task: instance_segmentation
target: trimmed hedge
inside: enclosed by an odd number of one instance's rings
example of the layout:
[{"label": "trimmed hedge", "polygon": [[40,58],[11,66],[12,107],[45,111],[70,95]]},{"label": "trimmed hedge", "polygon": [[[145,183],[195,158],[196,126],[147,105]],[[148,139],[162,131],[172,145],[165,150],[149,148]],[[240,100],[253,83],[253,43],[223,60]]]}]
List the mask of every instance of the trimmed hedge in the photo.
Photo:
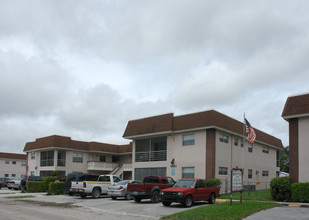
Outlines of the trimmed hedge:
[{"label": "trimmed hedge", "polygon": [[216,178],[211,178],[209,179],[203,179],[203,181],[206,187],[221,187],[221,180]]},{"label": "trimmed hedge", "polygon": [[42,181],[27,181],[26,183],[26,187],[28,192],[47,192],[49,187],[49,184],[52,182],[56,182],[54,181],[58,180],[58,177],[53,176],[51,177],[42,177]]},{"label": "trimmed hedge", "polygon": [[45,182],[41,181],[27,181],[26,184],[27,192],[46,192],[46,186]]},{"label": "trimmed hedge", "polygon": [[293,183],[291,187],[292,196],[292,200],[294,201],[301,202],[309,202],[309,184],[308,182],[306,183]]},{"label": "trimmed hedge", "polygon": [[291,188],[290,177],[279,177],[271,180],[270,186],[271,194],[273,200],[281,201],[290,200],[291,198]]},{"label": "trimmed hedge", "polygon": [[65,182],[50,182],[49,185],[48,190],[48,194],[50,195],[54,195],[65,194]]}]

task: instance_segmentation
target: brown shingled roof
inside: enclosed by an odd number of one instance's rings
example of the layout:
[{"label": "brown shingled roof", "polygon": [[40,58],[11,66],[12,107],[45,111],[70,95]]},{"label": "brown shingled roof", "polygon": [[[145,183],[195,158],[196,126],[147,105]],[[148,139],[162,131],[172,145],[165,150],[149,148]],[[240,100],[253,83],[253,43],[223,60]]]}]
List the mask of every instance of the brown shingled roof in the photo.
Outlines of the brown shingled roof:
[{"label": "brown shingled roof", "polygon": [[26,154],[20,154],[12,153],[8,153],[0,152],[0,158],[7,159],[13,159],[26,160]]},{"label": "brown shingled roof", "polygon": [[289,116],[293,116],[305,114],[309,114],[309,94],[303,94],[305,95],[301,95],[290,97],[288,97],[283,110],[282,115],[283,118],[288,118]]},{"label": "brown shingled roof", "polygon": [[[179,131],[183,130],[215,127],[227,130],[239,134],[241,137],[243,133],[243,123],[236,120],[218,112],[213,110],[179,116],[174,117],[173,114],[168,114],[168,122],[165,120],[163,120],[167,115],[158,116],[131,121],[129,121],[125,132],[123,136],[127,138],[154,133],[150,129],[154,123],[156,128],[161,128],[162,126],[158,124],[164,122],[165,124],[172,123],[174,125],[169,125],[169,129],[157,129],[156,132],[171,131]],[[284,148],[283,147],[281,140],[270,135],[257,129],[255,129],[257,140],[280,148]]]},{"label": "brown shingled roof", "polygon": [[139,134],[153,133],[171,131],[173,130],[173,113],[168,113],[170,114],[166,114],[152,117],[135,120],[129,121],[123,136],[128,137],[133,136]]},{"label": "brown shingled roof", "polygon": [[113,153],[131,153],[132,151],[132,143],[125,145],[117,145],[95,142],[86,142],[73,140],[69,137],[60,136],[56,135],[52,135],[54,136],[50,136],[36,139],[36,141],[26,143],[24,150],[24,152],[39,149],[51,147],[56,147],[72,149],[78,150],[89,151],[103,151]]}]

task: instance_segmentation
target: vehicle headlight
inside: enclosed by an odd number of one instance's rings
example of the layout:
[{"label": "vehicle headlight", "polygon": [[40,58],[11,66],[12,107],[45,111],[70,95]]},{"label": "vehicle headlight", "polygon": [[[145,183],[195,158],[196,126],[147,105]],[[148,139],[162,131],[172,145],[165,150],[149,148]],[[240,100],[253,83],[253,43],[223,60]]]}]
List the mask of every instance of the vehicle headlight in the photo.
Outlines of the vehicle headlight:
[{"label": "vehicle headlight", "polygon": [[178,196],[182,196],[183,194],[183,192],[178,192],[177,194]]},{"label": "vehicle headlight", "polygon": [[164,191],[163,193],[161,190],[160,195],[164,195]]}]

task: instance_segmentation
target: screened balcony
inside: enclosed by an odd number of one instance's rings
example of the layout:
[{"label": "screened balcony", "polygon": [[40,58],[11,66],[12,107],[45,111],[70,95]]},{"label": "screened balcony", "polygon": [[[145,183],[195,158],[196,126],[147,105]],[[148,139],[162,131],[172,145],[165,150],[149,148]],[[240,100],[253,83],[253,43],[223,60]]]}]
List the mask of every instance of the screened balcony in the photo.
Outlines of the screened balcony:
[{"label": "screened balcony", "polygon": [[135,161],[136,162],[149,162],[162,161],[166,161],[167,159],[167,146],[166,141],[167,143],[166,137],[161,137],[157,138],[139,140],[136,140]]}]

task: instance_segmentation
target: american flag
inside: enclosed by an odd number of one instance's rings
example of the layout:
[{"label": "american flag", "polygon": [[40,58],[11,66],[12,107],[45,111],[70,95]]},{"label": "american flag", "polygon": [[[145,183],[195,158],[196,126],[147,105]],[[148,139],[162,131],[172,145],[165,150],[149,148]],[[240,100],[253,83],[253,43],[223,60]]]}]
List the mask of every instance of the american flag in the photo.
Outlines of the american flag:
[{"label": "american flag", "polygon": [[251,143],[253,144],[254,143],[256,139],[256,135],[254,130],[250,124],[247,120],[248,119],[245,119],[246,127],[246,133],[247,135],[246,140]]}]

